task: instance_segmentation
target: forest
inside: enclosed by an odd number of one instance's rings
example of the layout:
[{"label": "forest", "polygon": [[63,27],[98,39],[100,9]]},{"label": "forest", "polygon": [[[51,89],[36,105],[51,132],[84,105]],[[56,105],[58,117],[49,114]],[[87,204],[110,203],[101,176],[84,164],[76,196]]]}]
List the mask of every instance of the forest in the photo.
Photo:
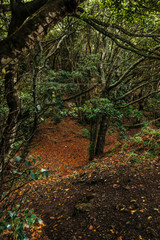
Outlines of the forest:
[{"label": "forest", "polygon": [[113,240],[160,240],[160,128],[160,17],[160,1],[156,0],[0,0],[0,7],[0,239],[9,240],[25,240],[29,239],[56,240]]}]

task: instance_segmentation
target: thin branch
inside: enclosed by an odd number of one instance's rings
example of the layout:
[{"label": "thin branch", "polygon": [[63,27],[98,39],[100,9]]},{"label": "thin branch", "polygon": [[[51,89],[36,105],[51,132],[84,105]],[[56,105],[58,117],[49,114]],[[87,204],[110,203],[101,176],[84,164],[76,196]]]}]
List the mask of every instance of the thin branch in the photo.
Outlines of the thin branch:
[{"label": "thin branch", "polygon": [[91,91],[99,85],[99,83],[96,84],[90,88],[86,90],[75,95],[65,99],[63,99],[64,102],[69,101],[78,97],[86,93]]},{"label": "thin branch", "polygon": [[147,98],[152,95],[160,92],[160,90],[156,91],[154,91],[150,93],[149,94],[142,97],[138,99],[128,103],[129,104],[127,104],[123,106],[119,106],[118,108],[125,108],[136,103],[141,101]]},{"label": "thin branch", "polygon": [[144,83],[140,85],[139,85],[133,89],[132,89],[128,92],[122,96],[114,100],[118,101],[123,99],[129,95],[133,92],[134,92],[138,89],[148,84],[148,82],[146,82]]},{"label": "thin branch", "polygon": [[122,32],[128,36],[133,37],[160,37],[160,34],[154,34],[153,32],[148,34],[142,34],[144,33],[140,34],[134,33],[128,31],[121,26],[120,26],[116,24],[112,24],[106,23],[96,19],[92,19],[92,21],[93,21],[97,24],[103,26],[107,28],[110,27],[117,29]]},{"label": "thin branch", "polygon": [[129,69],[127,69],[124,73],[119,79],[117,82],[109,86],[108,91],[109,91],[118,86],[126,77],[135,67],[145,60],[145,58],[143,57],[139,59],[135,62],[135,63],[130,66]]},{"label": "thin branch", "polygon": [[160,46],[157,46],[154,50],[139,48],[128,40],[116,34],[114,34],[106,30],[98,25],[93,21],[95,20],[91,18],[81,17],[81,16],[77,14],[73,14],[73,16],[80,19],[88,24],[98,31],[111,39],[120,47],[124,49],[135,53],[141,56],[156,59],[160,59],[160,57],[158,53],[155,53],[157,55],[152,55],[150,54],[154,54],[154,51],[159,48],[160,48]]}]

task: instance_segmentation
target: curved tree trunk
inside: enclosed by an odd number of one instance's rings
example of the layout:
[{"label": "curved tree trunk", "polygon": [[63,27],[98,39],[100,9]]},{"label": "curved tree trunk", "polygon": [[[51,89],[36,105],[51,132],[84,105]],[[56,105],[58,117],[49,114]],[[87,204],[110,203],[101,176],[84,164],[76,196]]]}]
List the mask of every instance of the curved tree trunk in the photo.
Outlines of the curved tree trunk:
[{"label": "curved tree trunk", "polygon": [[[17,27],[15,25],[10,28],[9,36],[5,39],[0,42],[0,71],[5,69],[6,74],[5,77],[5,88],[6,98],[8,106],[9,111],[5,129],[0,143],[0,168],[3,169],[5,161],[11,150],[15,139],[18,125],[18,119],[20,112],[20,107],[18,95],[15,82],[16,70],[19,63],[25,58],[29,55],[30,51],[34,48],[35,44],[42,40],[45,35],[61,20],[68,15],[72,15],[76,10],[79,3],[85,0],[49,0],[44,4],[45,1],[33,10],[28,18],[23,20],[19,23]],[[17,12],[19,9],[19,15],[21,15],[21,8],[17,8]],[[42,0],[37,0],[38,3]]]},{"label": "curved tree trunk", "polygon": [[[0,42],[0,62],[2,66],[6,68],[8,64],[16,65],[19,61],[28,55],[30,50],[33,49],[36,43],[42,40],[45,35],[61,20],[68,15],[72,15],[76,10],[79,3],[85,0],[48,0],[43,6],[38,9],[29,17],[25,20],[19,28],[8,37]],[[15,25],[13,29],[16,29]]]}]

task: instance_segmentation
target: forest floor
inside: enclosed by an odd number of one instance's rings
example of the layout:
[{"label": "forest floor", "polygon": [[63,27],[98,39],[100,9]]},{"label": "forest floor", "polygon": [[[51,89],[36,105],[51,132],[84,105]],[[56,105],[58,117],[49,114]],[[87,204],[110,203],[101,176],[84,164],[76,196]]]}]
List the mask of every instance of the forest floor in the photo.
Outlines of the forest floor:
[{"label": "forest floor", "polygon": [[[39,226],[36,231],[31,233],[29,239],[60,240],[100,240],[104,239],[109,240],[136,240],[140,239],[149,240],[151,239],[156,240],[160,239],[160,183],[159,158],[149,162],[144,160],[142,164],[129,161],[129,152],[133,152],[137,151],[133,145],[127,148],[123,149],[122,140],[119,139],[119,133],[115,132],[111,135],[107,134],[106,139],[105,154],[99,158],[89,163],[87,148],[90,141],[82,136],[83,129],[87,127],[79,124],[74,120],[68,118],[55,125],[51,121],[41,125],[36,134],[30,153],[34,157],[39,157],[45,161],[39,166],[49,170],[50,174],[49,178],[36,181],[29,185],[28,194],[30,207],[34,209],[36,214],[41,217],[43,223],[43,227]],[[138,152],[139,156],[144,154],[143,149],[139,148]],[[136,131],[129,132],[128,138]],[[41,232],[39,236],[38,232]]]}]

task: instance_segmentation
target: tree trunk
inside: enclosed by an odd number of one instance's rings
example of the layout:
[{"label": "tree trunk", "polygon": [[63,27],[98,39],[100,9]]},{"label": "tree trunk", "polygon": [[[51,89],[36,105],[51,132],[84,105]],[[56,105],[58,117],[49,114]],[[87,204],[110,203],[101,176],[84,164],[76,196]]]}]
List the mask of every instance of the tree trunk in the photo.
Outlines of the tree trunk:
[{"label": "tree trunk", "polygon": [[1,66],[6,68],[10,64],[15,65],[29,54],[30,50],[34,48],[35,44],[42,40],[47,33],[61,20],[68,15],[72,15],[76,10],[79,3],[85,0],[49,0],[32,15],[26,19],[18,29],[5,39],[0,42],[0,60]]},{"label": "tree trunk", "polygon": [[5,78],[5,93],[6,99],[8,106],[9,111],[8,116],[6,123],[6,126],[2,134],[2,138],[0,144],[0,155],[1,163],[0,167],[3,174],[3,171],[5,164],[8,160],[8,157],[12,149],[12,147],[16,137],[16,133],[18,125],[18,122],[20,114],[20,103],[17,90],[17,80],[15,77],[15,70],[11,69],[6,73]]},{"label": "tree trunk", "polygon": [[103,153],[105,144],[105,140],[106,132],[108,128],[109,122],[108,116],[104,116],[103,118],[102,116],[102,119],[100,123],[99,130],[98,134],[96,147],[95,154],[96,155],[104,154]]},{"label": "tree trunk", "polygon": [[20,112],[20,105],[17,91],[16,87],[15,76],[17,67],[20,62],[29,55],[30,51],[34,48],[35,44],[42,40],[45,35],[61,20],[68,15],[72,15],[76,10],[79,3],[84,0],[49,0],[40,8],[36,7],[34,14],[32,14],[19,26],[17,30],[15,25],[11,32],[12,34],[5,39],[0,42],[0,70],[5,69],[6,73],[5,78],[5,86],[6,100],[8,105],[9,111],[8,118],[6,122],[6,126],[4,131],[2,135],[0,146],[0,158],[1,162],[0,164],[0,168],[3,169],[7,157],[11,151],[13,144],[15,140],[18,123],[18,119]]},{"label": "tree trunk", "polygon": [[95,155],[97,141],[99,126],[99,117],[95,123],[95,121],[91,122],[90,127],[90,142],[88,150],[89,150],[89,161],[92,161],[94,159]]}]

